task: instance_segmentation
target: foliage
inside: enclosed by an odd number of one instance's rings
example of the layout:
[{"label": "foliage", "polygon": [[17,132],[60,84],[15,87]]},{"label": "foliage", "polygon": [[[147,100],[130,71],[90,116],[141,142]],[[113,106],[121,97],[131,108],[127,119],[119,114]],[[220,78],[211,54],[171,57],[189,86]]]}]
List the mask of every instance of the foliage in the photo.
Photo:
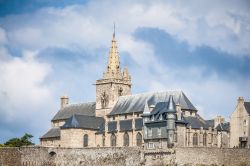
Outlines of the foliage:
[{"label": "foliage", "polygon": [[3,147],[5,145],[0,144],[0,147]]},{"label": "foliage", "polygon": [[19,147],[24,146],[33,145],[35,144],[31,142],[31,138],[34,137],[30,134],[25,133],[25,135],[20,138],[13,138],[4,143],[5,146],[10,147]]}]

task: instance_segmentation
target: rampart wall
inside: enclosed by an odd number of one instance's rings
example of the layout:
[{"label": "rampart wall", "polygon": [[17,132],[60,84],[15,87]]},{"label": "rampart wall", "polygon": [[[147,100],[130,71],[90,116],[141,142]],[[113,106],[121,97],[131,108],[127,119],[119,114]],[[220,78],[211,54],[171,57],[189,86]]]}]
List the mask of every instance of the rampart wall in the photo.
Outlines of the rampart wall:
[{"label": "rampart wall", "polygon": [[126,166],[130,166],[145,165],[149,166],[174,165],[182,165],[189,166],[194,165],[225,166],[250,166],[250,149],[241,149],[207,148],[177,148],[166,150],[157,151],[151,150],[146,151],[142,149],[134,147],[108,148],[60,148],[38,147],[25,147],[21,148],[0,148],[0,166],[69,166],[73,165],[76,166],[80,165],[109,166],[113,165]]}]

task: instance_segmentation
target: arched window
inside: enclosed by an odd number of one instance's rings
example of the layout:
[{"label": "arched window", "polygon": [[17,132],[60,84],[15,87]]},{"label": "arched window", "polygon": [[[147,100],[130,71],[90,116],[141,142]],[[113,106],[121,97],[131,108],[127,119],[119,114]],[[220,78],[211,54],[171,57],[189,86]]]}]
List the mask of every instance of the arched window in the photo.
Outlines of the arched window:
[{"label": "arched window", "polygon": [[116,146],[116,137],[114,133],[112,133],[111,138],[111,146]]},{"label": "arched window", "polygon": [[193,146],[197,146],[198,144],[198,135],[199,134],[195,133],[193,135]]},{"label": "arched window", "polygon": [[88,145],[88,135],[86,133],[84,136],[84,142],[83,140],[84,144],[83,142],[84,147],[87,147]]},{"label": "arched window", "polygon": [[123,146],[129,146],[129,136],[127,132],[125,132],[123,138],[123,142],[124,142]]},{"label": "arched window", "polygon": [[103,133],[102,140],[102,146],[105,147],[105,135]]},{"label": "arched window", "polygon": [[140,132],[138,132],[136,136],[136,142],[137,146],[141,146],[142,144],[142,136]]},{"label": "arched window", "polygon": [[207,135],[208,134],[204,133],[203,138],[203,146],[206,146],[207,144]]}]

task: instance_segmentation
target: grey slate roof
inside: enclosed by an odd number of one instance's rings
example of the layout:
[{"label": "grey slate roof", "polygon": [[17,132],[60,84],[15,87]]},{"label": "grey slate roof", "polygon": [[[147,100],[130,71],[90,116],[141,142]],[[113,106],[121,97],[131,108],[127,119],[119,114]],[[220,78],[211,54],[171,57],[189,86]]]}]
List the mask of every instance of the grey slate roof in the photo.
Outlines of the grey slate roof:
[{"label": "grey slate roof", "polygon": [[70,128],[79,128],[88,129],[99,130],[102,124],[106,122],[105,121],[104,118],[100,117],[91,116],[81,115],[74,115],[67,119],[65,123],[61,128],[63,129]]},{"label": "grey slate roof", "polygon": [[49,138],[53,138],[60,137],[60,128],[51,128],[50,130],[41,137],[40,138],[40,139]]},{"label": "grey slate roof", "polygon": [[120,120],[120,131],[128,131],[132,130],[132,120],[131,119],[129,120]]},{"label": "grey slate roof", "polygon": [[174,102],[177,104],[177,103],[181,105],[182,109],[197,110],[185,95],[182,91],[167,91],[165,92],[152,93],[148,93],[133,95],[123,96],[119,97],[118,101],[117,102],[113,108],[109,115],[123,114],[137,112],[143,112],[145,105],[146,102],[148,102],[148,105],[156,105],[156,103],[163,102],[168,102],[169,100],[169,96],[172,95],[173,95]]},{"label": "grey slate roof", "polygon": [[205,121],[209,127],[215,128],[214,127],[214,120],[205,120]]},{"label": "grey slate roof", "polygon": [[71,104],[62,109],[61,108],[53,118],[52,121],[59,120],[64,120],[69,118],[73,115],[76,114],[80,115],[95,116],[96,103],[94,102],[90,102],[86,103],[72,104]]},{"label": "grey slate roof", "polygon": [[112,122],[108,122],[108,132],[116,132],[117,130],[117,121],[110,121]]},{"label": "grey slate roof", "polygon": [[195,116],[196,117],[190,116],[186,116],[188,117],[184,117],[184,119],[187,123],[187,127],[191,127],[190,126],[195,129],[200,129],[202,126],[204,129],[208,129],[209,127],[209,126],[206,122]]},{"label": "grey slate roof", "polygon": [[135,129],[137,130],[141,130],[143,125],[143,119],[141,118],[137,118],[139,119],[135,119]]},{"label": "grey slate roof", "polygon": [[221,123],[217,125],[217,128],[216,126],[217,131],[225,131],[229,132],[230,123],[228,122],[226,123]]},{"label": "grey slate roof", "polygon": [[250,102],[244,102],[244,104],[245,108],[249,115],[250,115]]}]

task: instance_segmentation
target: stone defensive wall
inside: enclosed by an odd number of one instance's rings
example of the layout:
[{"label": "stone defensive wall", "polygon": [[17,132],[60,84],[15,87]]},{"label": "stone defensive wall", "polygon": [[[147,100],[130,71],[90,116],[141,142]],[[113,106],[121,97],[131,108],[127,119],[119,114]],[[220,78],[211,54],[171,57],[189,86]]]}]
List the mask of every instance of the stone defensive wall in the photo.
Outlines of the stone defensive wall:
[{"label": "stone defensive wall", "polygon": [[250,166],[250,149],[241,149],[207,148],[177,148],[173,149],[156,151],[152,150],[151,151],[133,147],[99,148],[56,148],[40,147],[34,146],[36,147],[8,148],[0,148],[0,166],[78,166],[82,165],[87,166],[91,165],[98,166],[110,166],[114,165],[123,166],[139,166],[137,165],[155,166],[168,165],[203,166],[207,165],[212,166]]}]

